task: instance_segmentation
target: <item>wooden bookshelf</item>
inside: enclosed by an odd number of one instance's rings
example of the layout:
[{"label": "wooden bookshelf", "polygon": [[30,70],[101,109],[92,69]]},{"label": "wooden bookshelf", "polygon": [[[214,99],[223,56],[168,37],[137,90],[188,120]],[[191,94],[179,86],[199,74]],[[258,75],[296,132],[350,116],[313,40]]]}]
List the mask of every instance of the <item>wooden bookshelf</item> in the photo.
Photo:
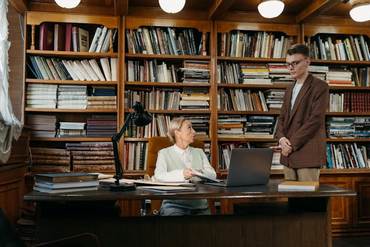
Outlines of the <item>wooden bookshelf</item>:
[{"label": "wooden bookshelf", "polygon": [[200,87],[202,88],[206,88],[211,86],[211,84],[207,83],[182,83],[178,82],[174,83],[166,82],[142,82],[136,81],[134,82],[126,82],[126,86],[141,86],[154,87],[158,87],[179,88],[187,88],[185,87],[196,88]]},{"label": "wooden bookshelf", "polygon": [[[25,74],[24,78],[25,88],[25,95],[29,95],[27,92],[29,87],[46,87],[49,85],[53,87],[68,86],[79,86],[86,87],[87,91],[98,86],[113,88],[116,92],[116,108],[90,108],[85,109],[33,108],[27,105],[27,98],[24,105],[25,121],[32,116],[55,117],[56,121],[55,130],[60,122],[75,122],[87,124],[87,120],[97,116],[101,117],[106,116],[115,116],[117,125],[118,130],[120,113],[119,104],[121,100],[118,93],[120,89],[120,70],[119,66],[121,58],[120,50],[121,46],[121,42],[114,42],[113,37],[114,29],[118,30],[116,36],[118,40],[122,34],[118,31],[120,26],[119,17],[61,13],[36,12],[28,11],[25,17],[25,51],[26,63],[24,68]],[[111,142],[111,136],[103,133],[101,137],[89,136],[89,128],[87,128],[87,134],[79,136],[47,137],[36,137],[31,134],[31,147],[35,146],[43,148],[53,147],[54,148],[66,149],[66,143],[92,143]],[[99,81],[85,80],[91,76],[87,68],[80,63],[77,67],[70,67],[69,69],[77,69],[79,65],[79,71],[85,79],[76,80],[72,75],[71,71],[62,63],[58,64],[61,60],[70,61],[74,63],[84,60],[94,60],[99,68],[101,73],[104,78],[109,78],[106,73],[118,73],[114,75],[118,80],[102,80],[99,75]],[[98,27],[107,28],[106,36],[103,36],[102,43],[106,42],[106,48],[101,52],[86,52],[75,48],[80,46],[79,34],[72,32],[67,35],[67,23],[71,24],[71,29],[75,28],[77,32],[81,28],[82,32],[80,35],[85,35],[84,32],[88,33],[87,48],[89,48]],[[51,31],[53,36],[51,47],[55,49],[54,41],[59,41],[58,45],[62,44],[63,48],[69,42],[71,51],[66,51],[62,48],[55,50],[51,49],[49,44],[42,50],[40,38],[44,35],[50,35]],[[108,68],[105,72],[101,61],[104,57],[108,62]],[[110,65],[113,58],[117,64],[115,71],[110,69]],[[74,79],[54,79],[57,78],[62,78],[61,74],[68,75]],[[56,22],[63,33],[56,34]],[[42,23],[48,23],[42,31]],[[44,59],[37,62],[35,56]],[[94,71],[96,69],[91,65],[86,65]],[[40,79],[45,77],[45,72],[50,79]],[[34,95],[30,94],[30,99],[36,99]],[[70,41],[64,40],[70,34]],[[75,70],[75,77],[81,78]],[[36,72],[37,76],[31,71],[31,67]],[[41,72],[42,77],[37,74],[37,71]],[[59,135],[56,129],[55,136]],[[33,64],[32,57],[36,62]],[[111,36],[107,35],[111,31]],[[36,101],[41,101],[38,97]],[[45,71],[42,75],[42,69]],[[73,161],[71,165],[73,170]]]}]

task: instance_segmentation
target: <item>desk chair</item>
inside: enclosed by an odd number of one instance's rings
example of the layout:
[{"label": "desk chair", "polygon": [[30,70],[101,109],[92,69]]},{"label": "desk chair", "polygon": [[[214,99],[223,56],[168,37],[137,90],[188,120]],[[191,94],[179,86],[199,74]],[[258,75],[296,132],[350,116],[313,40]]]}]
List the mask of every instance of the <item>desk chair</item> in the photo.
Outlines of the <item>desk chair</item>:
[{"label": "desk chair", "polygon": [[[71,246],[95,246],[100,247],[100,243],[98,238],[95,234],[89,233],[81,233],[50,241],[36,244],[32,245],[33,247],[50,246],[60,246],[58,247],[66,246],[64,247]],[[19,237],[16,231],[7,218],[5,214],[0,207],[0,246],[17,247],[25,247],[27,246]]]},{"label": "desk chair", "polygon": [[[153,176],[156,164],[158,152],[162,149],[173,145],[173,143],[166,137],[151,137],[153,138],[149,138],[148,145],[147,167],[147,171],[146,171],[149,176]],[[152,200],[151,203],[150,207],[150,211],[154,214],[158,214],[161,204],[161,200]],[[204,147],[204,142],[199,140],[195,140],[190,146],[203,149]],[[146,205],[145,208],[149,208]]]}]

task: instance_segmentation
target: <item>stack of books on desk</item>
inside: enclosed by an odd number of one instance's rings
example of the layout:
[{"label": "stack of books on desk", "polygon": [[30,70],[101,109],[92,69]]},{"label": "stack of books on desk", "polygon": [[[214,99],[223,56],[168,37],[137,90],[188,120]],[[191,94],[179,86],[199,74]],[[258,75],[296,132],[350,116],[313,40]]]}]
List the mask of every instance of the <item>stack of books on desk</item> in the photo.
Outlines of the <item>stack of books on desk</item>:
[{"label": "stack of books on desk", "polygon": [[80,191],[86,191],[97,190],[99,185],[98,178],[98,174],[84,173],[52,173],[48,174],[35,174],[35,183],[33,189],[36,191],[50,193],[64,193]]}]

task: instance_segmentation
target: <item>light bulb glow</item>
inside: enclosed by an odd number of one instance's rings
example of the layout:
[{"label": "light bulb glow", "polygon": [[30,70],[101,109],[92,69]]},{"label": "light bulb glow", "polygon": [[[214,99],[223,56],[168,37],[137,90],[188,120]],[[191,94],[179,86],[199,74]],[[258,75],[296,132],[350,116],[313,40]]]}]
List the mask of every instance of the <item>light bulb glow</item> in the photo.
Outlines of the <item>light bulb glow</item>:
[{"label": "light bulb glow", "polygon": [[168,13],[172,13],[171,14],[180,12],[184,7],[185,5],[186,0],[159,0],[159,4],[162,10]]},{"label": "light bulb glow", "polygon": [[258,6],[258,10],[261,15],[265,18],[274,18],[278,16],[283,12],[285,4],[280,0],[265,0],[267,1],[262,1]]},{"label": "light bulb glow", "polygon": [[366,3],[362,4],[355,4],[349,13],[352,19],[357,22],[364,22],[370,20],[370,3]]},{"label": "light bulb glow", "polygon": [[69,9],[74,8],[78,6],[81,0],[55,0],[55,1],[60,7],[67,8]]}]

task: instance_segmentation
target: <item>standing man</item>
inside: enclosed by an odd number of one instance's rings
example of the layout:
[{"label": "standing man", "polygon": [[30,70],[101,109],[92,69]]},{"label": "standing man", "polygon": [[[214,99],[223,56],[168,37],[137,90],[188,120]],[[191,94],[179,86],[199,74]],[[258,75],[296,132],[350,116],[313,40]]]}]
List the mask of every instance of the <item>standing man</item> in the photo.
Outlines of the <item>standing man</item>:
[{"label": "standing man", "polygon": [[286,62],[291,76],[295,79],[295,83],[287,89],[278,122],[276,136],[279,141],[279,146],[281,149],[281,158],[280,162],[284,165],[284,175],[286,180],[311,181],[318,181],[319,177],[320,167],[326,163],[325,122],[325,113],[327,109],[329,98],[329,89],[327,83],[311,75],[308,71],[310,60],[308,47],[302,44],[296,44],[287,51],[287,55]]}]

